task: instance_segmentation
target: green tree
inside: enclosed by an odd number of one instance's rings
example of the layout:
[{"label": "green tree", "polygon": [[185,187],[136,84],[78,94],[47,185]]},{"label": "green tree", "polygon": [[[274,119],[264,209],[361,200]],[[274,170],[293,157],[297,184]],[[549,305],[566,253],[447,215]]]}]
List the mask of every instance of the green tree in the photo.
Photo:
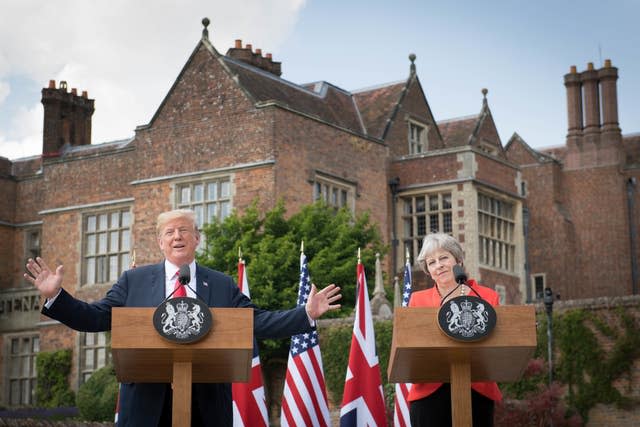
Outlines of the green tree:
[{"label": "green tree", "polygon": [[76,402],[81,418],[88,421],[109,421],[113,420],[118,392],[118,384],[113,365],[108,365],[95,371],[88,380],[79,387],[76,398]]},{"label": "green tree", "polygon": [[[198,257],[199,263],[237,277],[238,252],[241,247],[246,264],[246,273],[250,284],[252,301],[262,308],[273,310],[288,309],[295,307],[298,292],[300,245],[304,240],[304,251],[308,259],[311,278],[319,289],[333,282],[342,288],[342,311],[328,315],[338,316],[350,313],[355,305],[355,294],[357,251],[361,247],[361,259],[370,275],[374,273],[375,253],[383,255],[386,251],[376,225],[372,224],[367,213],[355,217],[346,209],[336,210],[323,204],[308,205],[287,219],[284,204],[280,201],[275,208],[261,215],[255,203],[239,216],[236,211],[222,222],[215,222],[205,227],[206,248]],[[261,354],[266,358],[272,356],[285,357],[288,350],[288,340],[275,341],[267,340],[260,344]]]}]

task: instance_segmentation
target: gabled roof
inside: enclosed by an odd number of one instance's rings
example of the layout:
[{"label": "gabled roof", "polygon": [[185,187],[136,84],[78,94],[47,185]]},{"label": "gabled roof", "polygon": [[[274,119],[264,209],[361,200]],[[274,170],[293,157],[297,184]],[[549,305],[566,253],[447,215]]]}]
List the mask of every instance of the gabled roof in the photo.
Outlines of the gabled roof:
[{"label": "gabled roof", "polygon": [[547,154],[543,152],[534,149],[516,132],[514,132],[505,147],[505,152],[509,152],[512,146],[515,147],[515,144],[521,145],[529,155],[532,161],[540,163],[546,163],[554,161],[558,161],[556,157],[552,154]]},{"label": "gabled roof", "polygon": [[388,122],[390,121],[397,105],[399,103],[406,85],[406,81],[400,81],[374,87],[362,89],[352,92],[368,134],[376,138],[382,139]]},{"label": "gabled roof", "polygon": [[437,124],[441,133],[445,147],[456,147],[468,145],[472,134],[478,121],[478,115],[474,115],[472,116],[468,116],[440,121]]},{"label": "gabled roof", "polygon": [[257,104],[266,104],[273,103],[300,113],[311,116],[331,124],[366,136],[366,132],[351,93],[326,82],[322,82],[300,86],[253,66],[223,55],[221,58],[230,71],[237,77],[238,84],[250,95]]}]

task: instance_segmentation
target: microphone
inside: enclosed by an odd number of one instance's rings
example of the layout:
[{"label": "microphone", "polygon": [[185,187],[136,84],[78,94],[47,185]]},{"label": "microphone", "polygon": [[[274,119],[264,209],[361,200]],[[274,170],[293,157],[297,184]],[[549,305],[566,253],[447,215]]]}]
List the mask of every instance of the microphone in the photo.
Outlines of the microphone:
[{"label": "microphone", "polygon": [[184,286],[186,286],[190,281],[191,276],[190,271],[189,265],[187,264],[183,264],[185,265],[180,266],[179,270],[178,281]]},{"label": "microphone", "polygon": [[456,283],[461,284],[466,284],[467,280],[467,275],[463,268],[458,264],[455,264],[453,268],[453,275],[454,273]]}]

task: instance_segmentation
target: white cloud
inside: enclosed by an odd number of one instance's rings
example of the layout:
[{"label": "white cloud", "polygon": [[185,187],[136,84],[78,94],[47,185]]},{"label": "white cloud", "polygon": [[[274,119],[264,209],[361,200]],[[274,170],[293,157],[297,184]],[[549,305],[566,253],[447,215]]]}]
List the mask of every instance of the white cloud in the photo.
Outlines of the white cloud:
[{"label": "white cloud", "polygon": [[9,84],[5,82],[0,80],[0,106],[11,92],[11,88]]},{"label": "white cloud", "polygon": [[[0,79],[10,75],[19,75],[40,83],[44,88],[50,79],[67,81],[69,88],[77,88],[80,94],[84,89],[95,101],[96,111],[93,117],[93,143],[131,137],[136,126],[148,123],[201,37],[203,16],[210,19],[209,38],[217,49],[224,54],[237,38],[269,52],[277,50],[291,31],[305,0],[238,0],[234,2],[203,0],[140,0],[133,2],[122,0],[103,1],[60,0],[55,2],[42,2],[34,0],[15,0],[3,5],[3,24],[0,28]],[[0,129],[0,155],[11,158],[19,157],[16,153],[39,154],[42,141],[38,141],[38,152],[32,152],[34,136],[32,128],[19,126],[18,129]],[[42,113],[40,108],[39,133],[42,133]],[[0,102],[4,90],[0,84]],[[25,148],[15,149],[24,143]],[[21,40],[19,44],[10,40]]]},{"label": "white cloud", "polygon": [[6,157],[11,159],[25,157],[40,154],[42,151],[42,133],[43,111],[41,105],[36,104],[30,108],[19,108],[17,112],[12,119],[10,124],[11,130],[6,136],[0,133],[0,156]]}]

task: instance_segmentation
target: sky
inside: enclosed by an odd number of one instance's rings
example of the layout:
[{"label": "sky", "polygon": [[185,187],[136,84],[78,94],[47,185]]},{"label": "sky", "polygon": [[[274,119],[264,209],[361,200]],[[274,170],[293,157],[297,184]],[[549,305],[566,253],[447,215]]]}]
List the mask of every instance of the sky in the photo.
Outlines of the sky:
[{"label": "sky", "polygon": [[434,1],[430,0],[173,0],[0,0],[0,156],[12,159],[41,155],[43,115],[40,92],[51,80],[67,82],[68,86],[86,92],[96,102],[92,123],[92,144],[132,138],[136,127],[148,123],[198,43],[202,33],[202,18],[209,17],[209,40],[222,55],[239,39],[274,56],[272,60],[282,62],[282,78],[297,84],[324,81],[350,91],[408,79],[411,54],[415,53],[417,74],[436,122],[480,113],[483,87],[488,89],[487,97],[503,146],[516,131],[531,147],[539,149],[563,145],[567,131],[566,98],[563,77],[573,64],[582,72],[590,61],[599,69],[607,58],[618,68],[618,112],[623,134],[640,133],[640,32],[637,28],[640,0],[595,1],[541,0]]}]

